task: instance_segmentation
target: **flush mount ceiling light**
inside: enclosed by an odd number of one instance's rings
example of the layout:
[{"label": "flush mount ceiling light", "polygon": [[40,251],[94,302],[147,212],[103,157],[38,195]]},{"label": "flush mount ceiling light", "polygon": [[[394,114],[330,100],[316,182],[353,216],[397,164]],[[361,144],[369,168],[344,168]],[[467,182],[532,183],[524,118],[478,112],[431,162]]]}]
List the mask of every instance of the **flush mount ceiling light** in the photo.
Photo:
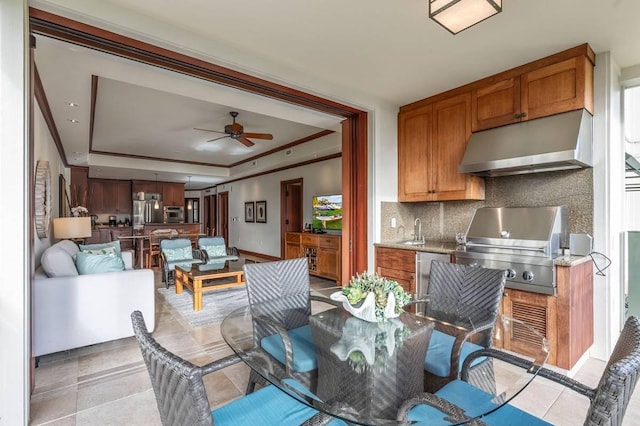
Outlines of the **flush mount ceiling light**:
[{"label": "flush mount ceiling light", "polygon": [[429,17],[449,31],[454,35],[502,11],[502,0],[429,0]]}]

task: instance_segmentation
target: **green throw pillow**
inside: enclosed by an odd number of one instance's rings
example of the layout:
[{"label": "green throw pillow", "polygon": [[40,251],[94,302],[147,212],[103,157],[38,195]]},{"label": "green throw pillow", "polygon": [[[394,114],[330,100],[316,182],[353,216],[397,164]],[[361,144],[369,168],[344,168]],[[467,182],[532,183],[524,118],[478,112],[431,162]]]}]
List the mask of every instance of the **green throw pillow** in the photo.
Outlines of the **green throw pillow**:
[{"label": "green throw pillow", "polygon": [[125,269],[124,262],[120,256],[103,255],[87,253],[82,251],[76,252],[76,267],[80,275],[93,274],[109,272],[121,271]]},{"label": "green throw pillow", "polygon": [[224,245],[204,245],[206,246],[202,246],[202,250],[206,251],[208,255],[210,258],[214,257],[225,256],[227,255],[226,248]]},{"label": "green throw pillow", "polygon": [[167,261],[174,261],[179,260],[192,259],[192,249],[190,245],[186,247],[174,248],[163,248],[162,250],[166,257]]},{"label": "green throw pillow", "polygon": [[112,247],[116,249],[115,250],[118,256],[121,256],[121,251],[120,242],[121,241],[118,240],[106,243],[105,243],[85,245],[79,245],[79,247],[80,251],[87,252],[85,251],[92,250],[98,250],[103,249],[108,247]]}]

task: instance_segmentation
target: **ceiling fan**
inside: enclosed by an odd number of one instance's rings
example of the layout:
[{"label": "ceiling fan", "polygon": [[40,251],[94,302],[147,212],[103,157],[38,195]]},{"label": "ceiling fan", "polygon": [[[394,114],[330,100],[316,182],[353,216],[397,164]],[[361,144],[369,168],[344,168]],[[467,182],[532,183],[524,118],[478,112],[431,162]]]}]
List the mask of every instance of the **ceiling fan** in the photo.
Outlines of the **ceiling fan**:
[{"label": "ceiling fan", "polygon": [[219,131],[200,128],[193,128],[196,130],[200,130],[212,132],[222,133],[226,134],[223,136],[206,141],[206,142],[210,142],[229,137],[230,138],[238,141],[248,147],[253,146],[255,143],[247,138],[257,139],[272,140],[274,135],[263,133],[252,133],[244,132],[244,128],[240,123],[236,123],[236,118],[239,113],[231,110],[230,114],[233,120],[232,124],[226,125],[223,131]]}]

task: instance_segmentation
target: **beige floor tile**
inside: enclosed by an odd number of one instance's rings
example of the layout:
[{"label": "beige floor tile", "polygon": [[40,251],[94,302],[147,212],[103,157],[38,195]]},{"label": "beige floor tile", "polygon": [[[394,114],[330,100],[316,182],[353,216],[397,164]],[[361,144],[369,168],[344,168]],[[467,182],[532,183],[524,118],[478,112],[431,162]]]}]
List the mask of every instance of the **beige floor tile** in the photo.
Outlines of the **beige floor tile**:
[{"label": "beige floor tile", "polygon": [[131,371],[127,371],[116,373],[106,377],[93,380],[78,386],[77,401],[77,407],[78,411],[82,411],[135,395],[152,389],[151,382],[146,368],[144,365]]},{"label": "beige floor tile", "polygon": [[84,377],[98,374],[121,367],[127,367],[133,363],[140,363],[142,360],[141,352],[137,343],[133,342],[116,348],[111,348],[103,351],[80,356],[78,362],[78,373],[80,380]]},{"label": "beige floor tile", "polygon": [[37,425],[65,417],[74,415],[77,410],[77,388],[74,384],[73,386],[66,386],[55,390],[33,395],[31,399],[30,410],[31,425]]},{"label": "beige floor tile", "polygon": [[115,426],[160,426],[161,423],[154,394],[152,390],[148,390],[125,398],[112,401],[82,412],[78,412],[76,416],[76,426],[102,426],[106,425]]},{"label": "beige floor tile", "polygon": [[77,358],[70,358],[65,361],[40,363],[35,376],[35,381],[34,394],[40,393],[67,385],[76,384],[78,377],[78,363]]},{"label": "beige floor tile", "polygon": [[578,426],[583,424],[589,407],[589,399],[566,388],[560,395],[556,401],[543,418],[546,421],[555,425],[570,426]]}]

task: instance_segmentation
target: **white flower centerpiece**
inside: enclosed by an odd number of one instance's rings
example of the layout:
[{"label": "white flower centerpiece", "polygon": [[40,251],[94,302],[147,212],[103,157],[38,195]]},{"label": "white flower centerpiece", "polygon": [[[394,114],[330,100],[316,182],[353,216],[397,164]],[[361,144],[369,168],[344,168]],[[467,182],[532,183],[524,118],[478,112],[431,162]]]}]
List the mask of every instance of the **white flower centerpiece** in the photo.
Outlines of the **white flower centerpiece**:
[{"label": "white flower centerpiece", "polygon": [[366,271],[362,274],[357,274],[341,291],[331,294],[331,299],[342,302],[344,308],[354,316],[369,322],[381,322],[391,318],[397,318],[403,311],[403,306],[407,304],[411,298],[410,294],[404,291],[398,282],[381,277],[374,273],[367,273]]},{"label": "white flower centerpiece", "polygon": [[86,207],[82,206],[77,206],[70,209],[73,216],[74,217],[83,217],[88,216],[88,210]]}]

